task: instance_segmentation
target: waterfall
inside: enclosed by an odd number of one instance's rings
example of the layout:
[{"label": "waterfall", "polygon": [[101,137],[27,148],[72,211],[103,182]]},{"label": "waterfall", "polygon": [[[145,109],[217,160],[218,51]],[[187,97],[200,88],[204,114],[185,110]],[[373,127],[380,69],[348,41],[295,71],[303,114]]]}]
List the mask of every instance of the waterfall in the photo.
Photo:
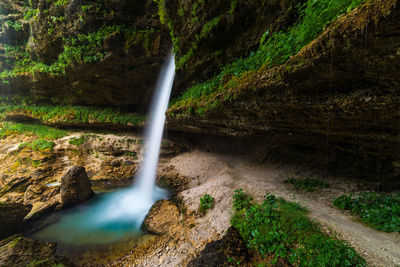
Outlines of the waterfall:
[{"label": "waterfall", "polygon": [[137,186],[144,196],[151,196],[154,190],[157,166],[159,157],[160,150],[163,131],[166,117],[165,113],[167,109],[175,75],[175,64],[173,54],[171,53],[167,61],[161,71],[157,82],[156,89],[151,106],[150,122],[149,126],[146,130],[146,146],[144,154],[144,158],[141,170],[139,171],[138,182]]},{"label": "waterfall", "polygon": [[79,245],[114,242],[121,239],[126,238],[138,232],[146,215],[155,201],[166,197],[166,192],[155,185],[156,174],[165,120],[165,113],[167,109],[175,75],[175,66],[174,57],[171,52],[160,73],[157,83],[155,92],[150,109],[150,120],[145,132],[145,146],[142,163],[135,183],[129,188],[106,194],[101,195],[86,205],[78,207],[65,215],[56,223],[51,225],[36,233],[35,237],[43,240],[59,242],[59,245]]}]

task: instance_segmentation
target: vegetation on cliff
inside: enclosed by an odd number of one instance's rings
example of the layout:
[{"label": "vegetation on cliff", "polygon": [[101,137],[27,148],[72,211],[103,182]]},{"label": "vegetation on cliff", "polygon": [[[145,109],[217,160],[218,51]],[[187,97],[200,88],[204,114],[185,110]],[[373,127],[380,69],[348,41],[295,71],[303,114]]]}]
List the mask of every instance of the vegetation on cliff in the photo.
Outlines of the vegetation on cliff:
[{"label": "vegetation on cliff", "polygon": [[31,100],[23,98],[13,98],[11,102],[9,98],[4,98],[0,103],[0,118],[5,119],[11,119],[16,116],[22,115],[34,119],[39,120],[45,124],[61,124],[79,124],[102,123],[120,125],[137,126],[144,121],[144,116],[138,114],[126,112],[118,108],[104,107],[77,106],[69,105],[44,104],[40,105],[36,104]]},{"label": "vegetation on cliff", "polygon": [[[326,26],[337,19],[341,15],[352,10],[364,1],[362,0],[351,0],[329,1],[330,0],[315,1],[309,0],[303,5],[299,6],[300,17],[297,23],[285,31],[276,32],[271,34],[267,29],[260,41],[259,47],[257,51],[252,53],[246,58],[241,58],[223,67],[220,73],[203,83],[198,84],[190,88],[181,95],[171,107],[172,110],[181,107],[188,106],[192,106],[191,102],[201,101],[208,97],[216,91],[228,91],[230,87],[234,87],[239,83],[241,79],[245,79],[249,72],[254,72],[263,66],[266,68],[286,62],[292,56],[302,49],[306,45],[317,37]],[[212,102],[210,105],[196,110],[200,115],[207,109],[218,107],[218,102]],[[190,114],[191,109],[187,110]]]}]

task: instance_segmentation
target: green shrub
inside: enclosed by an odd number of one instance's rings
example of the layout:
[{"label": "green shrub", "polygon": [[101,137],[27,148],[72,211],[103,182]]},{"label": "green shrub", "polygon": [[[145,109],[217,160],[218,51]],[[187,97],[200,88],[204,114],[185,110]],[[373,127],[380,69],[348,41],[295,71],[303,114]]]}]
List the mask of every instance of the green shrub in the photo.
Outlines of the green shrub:
[{"label": "green shrub", "polygon": [[286,201],[282,199],[278,199],[274,196],[267,193],[262,204],[249,204],[248,199],[242,191],[236,190],[234,197],[234,213],[231,219],[231,225],[237,229],[246,242],[248,248],[255,249],[260,253],[261,257],[273,256],[273,264],[280,258],[284,258],[291,264],[298,266],[366,266],[365,260],[357,254],[354,248],[350,247],[346,242],[337,240],[323,234],[318,225],[314,223],[307,218],[307,210],[296,203]]},{"label": "green shrub", "polygon": [[400,192],[393,194],[380,194],[373,192],[365,192],[354,195],[344,195],[340,196],[333,201],[333,204],[340,209],[349,210],[360,217],[363,222],[378,230],[389,232],[400,232]]},{"label": "green shrub", "polygon": [[285,183],[289,183],[294,185],[295,189],[299,189],[311,192],[315,191],[316,188],[326,188],[330,185],[320,179],[314,178],[310,178],[308,177],[303,179],[289,178],[284,181]]},{"label": "green shrub", "polygon": [[206,213],[207,210],[212,208],[214,202],[214,198],[210,195],[209,194],[205,194],[202,198],[201,196],[199,207],[200,212],[205,213]]}]

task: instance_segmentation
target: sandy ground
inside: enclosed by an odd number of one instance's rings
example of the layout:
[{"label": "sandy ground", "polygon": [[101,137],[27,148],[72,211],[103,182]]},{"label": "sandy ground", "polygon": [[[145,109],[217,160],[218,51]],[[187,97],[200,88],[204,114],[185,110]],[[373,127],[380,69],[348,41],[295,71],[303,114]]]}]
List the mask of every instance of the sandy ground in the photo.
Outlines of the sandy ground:
[{"label": "sandy ground", "polygon": [[232,211],[232,198],[235,189],[242,188],[261,201],[266,191],[285,199],[298,202],[310,210],[310,217],[319,222],[327,232],[347,241],[365,258],[370,266],[400,266],[400,235],[396,233],[386,233],[377,231],[364,225],[348,214],[335,208],[331,203],[333,198],[343,193],[357,191],[357,185],[349,181],[334,177],[323,178],[330,184],[330,188],[310,193],[295,191],[292,186],[282,182],[289,177],[318,177],[298,168],[276,164],[257,164],[237,156],[229,156],[195,150],[177,156],[164,164],[174,165],[180,174],[191,177],[190,188],[182,192],[177,196],[183,199],[189,214],[197,214],[200,198],[207,192],[215,198],[215,207],[204,216],[194,216],[194,226],[189,229],[182,227],[182,235],[175,237],[163,237],[158,240],[157,248],[135,259],[127,257],[115,266],[120,266],[127,262],[135,266],[184,266],[203,249],[207,242],[222,237],[229,226],[229,222]]}]

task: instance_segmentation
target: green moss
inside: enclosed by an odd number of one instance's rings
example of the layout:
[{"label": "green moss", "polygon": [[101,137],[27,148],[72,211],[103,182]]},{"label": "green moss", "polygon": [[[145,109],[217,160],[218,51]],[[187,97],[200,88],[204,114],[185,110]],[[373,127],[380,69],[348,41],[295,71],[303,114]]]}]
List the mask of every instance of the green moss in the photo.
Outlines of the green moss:
[{"label": "green moss", "polygon": [[21,134],[27,133],[32,134],[40,138],[45,139],[57,139],[67,135],[66,131],[54,128],[36,124],[12,123],[2,123],[0,131],[4,137],[5,132],[6,133],[23,133]]},{"label": "green moss", "polygon": [[88,136],[84,135],[83,135],[78,138],[74,137],[70,139],[68,143],[76,146],[80,146],[84,144],[88,138]]},{"label": "green moss", "polygon": [[51,151],[55,145],[55,143],[54,142],[42,139],[39,139],[34,141],[31,143],[23,143],[19,145],[20,150],[21,149],[26,147],[30,148],[35,151]]},{"label": "green moss", "polygon": [[[249,72],[254,72],[264,66],[270,67],[284,63],[293,55],[297,53],[306,45],[318,36],[325,27],[332,22],[339,16],[351,10],[362,3],[365,0],[339,0],[335,1],[325,0],[316,1],[312,0],[308,0],[305,4],[299,7],[300,17],[297,23],[285,31],[271,33],[267,30],[261,39],[258,51],[250,53],[248,57],[239,59],[223,67],[220,73],[207,81],[193,86],[183,93],[181,97],[174,101],[172,109],[203,102],[215,92],[226,92],[231,86],[226,86],[227,82],[235,77],[239,77]],[[217,25],[217,21],[213,21],[203,30],[206,32],[211,32],[212,28]],[[189,50],[190,55],[185,55],[181,62],[177,66],[182,66],[194,52]],[[236,8],[236,4],[232,2],[232,8]],[[210,107],[206,105],[205,109],[208,110]]]},{"label": "green moss", "polygon": [[[5,80],[23,74],[48,73],[55,76],[66,73],[67,68],[73,63],[86,64],[91,64],[103,59],[106,54],[104,47],[104,41],[111,35],[117,33],[131,33],[146,32],[149,30],[139,30],[134,27],[128,27],[122,24],[118,25],[102,26],[97,31],[86,34],[79,34],[75,37],[63,38],[63,50],[56,61],[51,64],[46,64],[42,62],[33,60],[25,47],[7,47],[6,53],[14,59],[14,65],[13,69],[5,69],[0,74],[0,79]],[[48,22],[48,34],[52,35],[55,30],[55,24],[64,21],[64,16],[57,17],[51,16]]]},{"label": "green moss", "polygon": [[[144,119],[144,117],[137,114],[124,112],[117,108],[107,108],[83,106],[78,106],[46,105],[36,105],[30,102],[26,104],[25,99],[12,101],[5,99],[2,103],[0,100],[0,118],[4,117],[10,114],[23,114],[29,117],[43,121],[45,123],[109,123],[125,125],[139,125]],[[7,130],[14,130],[16,126],[11,126],[11,128],[4,128]],[[61,135],[62,131],[57,130]],[[39,125],[34,126],[39,129]]]}]

